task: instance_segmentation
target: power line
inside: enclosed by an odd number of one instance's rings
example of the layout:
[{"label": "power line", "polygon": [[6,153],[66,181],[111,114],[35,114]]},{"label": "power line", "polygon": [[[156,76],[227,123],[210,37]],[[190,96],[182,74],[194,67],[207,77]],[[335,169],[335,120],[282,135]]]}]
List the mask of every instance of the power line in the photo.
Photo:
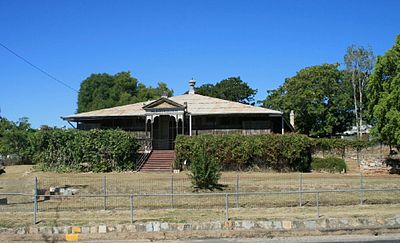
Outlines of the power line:
[{"label": "power line", "polygon": [[34,68],[41,72],[55,81],[72,90],[76,92],[78,92],[78,90],[77,90],[66,83],[60,80],[49,73],[41,68],[35,65],[29,61],[25,58],[15,52],[0,42],[0,46],[1,46],[8,51]]}]

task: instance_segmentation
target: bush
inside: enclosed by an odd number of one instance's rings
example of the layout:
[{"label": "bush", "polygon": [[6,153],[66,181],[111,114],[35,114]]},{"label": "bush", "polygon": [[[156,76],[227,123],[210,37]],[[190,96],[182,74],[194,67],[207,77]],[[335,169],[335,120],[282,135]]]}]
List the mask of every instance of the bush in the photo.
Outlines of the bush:
[{"label": "bush", "polygon": [[38,163],[37,168],[43,170],[58,171],[63,172],[70,171],[89,172],[87,171],[100,172],[107,172],[115,170],[119,171],[126,170],[131,170],[135,168],[136,157],[136,153],[139,146],[135,138],[127,132],[119,130],[94,130],[86,131],[71,129],[52,129],[48,130],[41,130],[36,132],[33,145],[34,149],[34,161]]},{"label": "bush", "polygon": [[268,135],[257,135],[253,136],[245,135],[202,135],[190,137],[186,136],[178,136],[176,142],[176,157],[175,168],[181,168],[185,160],[190,165],[202,153],[206,155],[208,160],[213,160],[218,161],[222,169],[229,170],[233,169],[240,170],[250,168],[254,166],[280,171],[309,171],[311,162],[311,145],[310,140],[307,136],[296,134],[287,134],[283,135],[277,134],[270,134]]},{"label": "bush", "polygon": [[220,171],[220,167],[217,161],[213,158],[208,159],[204,152],[198,151],[195,157],[190,166],[192,184],[195,190],[204,189],[212,190],[217,189],[221,189],[221,185],[217,183],[221,175]]},{"label": "bush", "polygon": [[343,159],[334,157],[328,157],[326,158],[313,158],[311,164],[312,170],[322,172],[328,172],[332,173],[339,172],[346,172],[347,167],[345,162]]}]

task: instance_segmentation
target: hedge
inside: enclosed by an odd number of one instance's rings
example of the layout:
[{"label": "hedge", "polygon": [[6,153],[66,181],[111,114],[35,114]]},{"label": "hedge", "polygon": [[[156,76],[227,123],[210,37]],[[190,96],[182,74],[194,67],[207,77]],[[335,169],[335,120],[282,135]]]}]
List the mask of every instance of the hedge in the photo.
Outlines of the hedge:
[{"label": "hedge", "polygon": [[176,142],[176,159],[174,167],[178,169],[182,168],[185,160],[188,166],[195,159],[195,155],[199,152],[203,152],[210,158],[220,162],[222,169],[227,170],[239,170],[248,169],[256,166],[277,171],[307,171],[311,170],[311,154],[318,150],[339,150],[344,154],[346,148],[353,148],[359,150],[372,146],[377,143],[374,141],[354,140],[350,140],[326,138],[310,138],[304,135],[296,134],[270,134],[266,135],[203,135],[188,137],[190,136],[178,136]]},{"label": "hedge", "polygon": [[250,168],[256,166],[277,171],[309,171],[311,168],[311,141],[306,135],[292,134],[287,134],[283,135],[277,134],[271,134],[269,135],[202,135],[190,137],[188,136],[178,136],[176,142],[176,157],[175,168],[182,168],[185,160],[190,167],[190,162],[196,159],[196,154],[204,153],[212,160],[214,159],[220,163],[222,169],[227,170],[231,169],[240,170]]},{"label": "hedge", "polygon": [[37,168],[42,170],[59,171],[100,172],[131,170],[135,168],[136,154],[139,146],[136,140],[130,133],[119,130],[93,130],[87,131],[71,129],[51,129],[49,130],[41,130],[36,132],[33,145],[34,151],[33,159],[37,164]]},{"label": "hedge", "polygon": [[312,165],[312,170],[320,172],[332,172],[330,173],[339,172],[346,172],[347,167],[345,162],[343,159],[334,157],[328,157],[326,158],[314,158],[313,157],[311,167]]}]

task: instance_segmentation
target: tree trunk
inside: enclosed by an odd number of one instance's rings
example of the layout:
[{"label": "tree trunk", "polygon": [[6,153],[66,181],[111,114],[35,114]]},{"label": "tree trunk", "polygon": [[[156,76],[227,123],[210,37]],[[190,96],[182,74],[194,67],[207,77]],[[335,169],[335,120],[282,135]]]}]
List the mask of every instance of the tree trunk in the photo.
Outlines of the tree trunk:
[{"label": "tree trunk", "polygon": [[355,74],[355,70],[353,70],[352,75],[353,94],[354,100],[354,110],[356,118],[357,136],[358,139],[359,137],[360,131],[358,115],[357,100],[357,87]]},{"label": "tree trunk", "polygon": [[[361,131],[362,125],[362,118],[363,102],[363,95],[364,83],[364,79],[363,74],[361,74],[362,76],[358,79],[360,80],[359,83],[359,127]],[[360,132],[360,136],[361,138],[361,134]]]}]

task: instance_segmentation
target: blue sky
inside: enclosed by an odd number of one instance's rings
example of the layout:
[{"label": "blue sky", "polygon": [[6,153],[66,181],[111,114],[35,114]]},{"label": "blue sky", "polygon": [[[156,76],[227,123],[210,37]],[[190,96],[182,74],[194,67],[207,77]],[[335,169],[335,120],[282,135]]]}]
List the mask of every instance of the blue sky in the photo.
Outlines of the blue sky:
[{"label": "blue sky", "polygon": [[[253,88],[258,89],[257,100],[265,99],[267,90],[276,88],[302,68],[313,65],[342,62],[346,48],[352,44],[370,46],[377,55],[381,55],[394,44],[395,37],[400,33],[400,1],[393,0],[369,1],[310,1],[255,1],[191,0],[171,1],[70,1],[34,1],[0,0],[0,42],[74,88],[79,90],[80,82],[93,73],[115,73],[128,70],[142,83],[155,86],[158,81],[166,82],[177,96],[188,89],[188,81],[192,76],[197,80],[197,84],[214,83],[231,76],[239,76]],[[19,117],[29,117],[34,128],[44,124],[61,127],[68,124],[61,120],[60,116],[72,114],[76,111],[77,93],[65,87],[44,75],[0,47],[0,115],[16,121]]]}]

